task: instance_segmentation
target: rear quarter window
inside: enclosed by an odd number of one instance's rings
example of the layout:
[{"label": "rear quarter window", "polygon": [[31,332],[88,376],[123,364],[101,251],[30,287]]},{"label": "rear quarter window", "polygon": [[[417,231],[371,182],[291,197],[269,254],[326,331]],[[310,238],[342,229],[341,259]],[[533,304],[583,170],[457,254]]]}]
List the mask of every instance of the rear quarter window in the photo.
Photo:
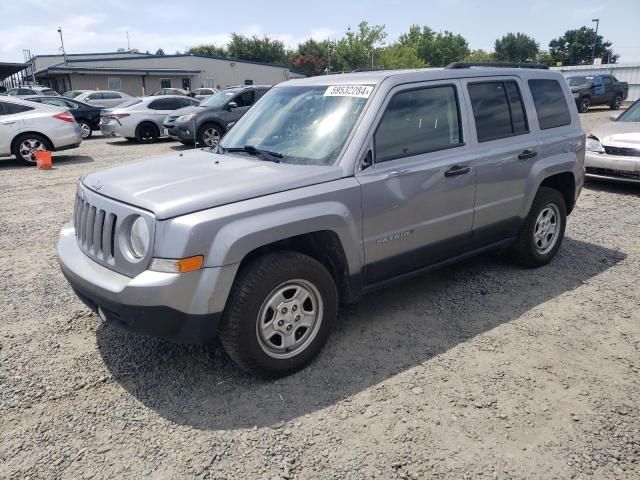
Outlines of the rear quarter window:
[{"label": "rear quarter window", "polygon": [[571,124],[571,117],[566,98],[560,84],[557,80],[549,79],[531,79],[528,82],[534,102],[539,123],[540,129],[549,129]]}]

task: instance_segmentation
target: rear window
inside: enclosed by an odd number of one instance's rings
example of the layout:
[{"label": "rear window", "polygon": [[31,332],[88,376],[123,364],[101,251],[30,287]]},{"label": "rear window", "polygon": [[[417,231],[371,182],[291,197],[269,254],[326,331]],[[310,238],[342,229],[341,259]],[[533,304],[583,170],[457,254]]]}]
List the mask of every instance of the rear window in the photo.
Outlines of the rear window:
[{"label": "rear window", "polygon": [[540,127],[540,129],[549,129],[571,124],[571,116],[564,93],[559,82],[555,80],[547,79],[536,79],[528,81],[531,92],[533,98]]},{"label": "rear window", "polygon": [[117,93],[113,92],[103,92],[103,99],[119,99],[123,97]]},{"label": "rear window", "polygon": [[43,89],[43,94],[51,96],[57,96],[58,94],[57,92],[51,89],[45,89],[44,91]]},{"label": "rear window", "polygon": [[125,108],[133,106],[142,102],[142,100],[138,98],[133,98],[133,99],[125,101],[118,106],[119,109]]},{"label": "rear window", "polygon": [[474,115],[478,142],[484,142],[513,136],[528,133],[528,124],[519,89],[515,81],[506,81],[502,82],[490,82],[469,84],[468,89]]},{"label": "rear window", "polygon": [[29,111],[34,109],[24,105],[11,103],[7,102],[0,102],[0,115],[9,115]]}]

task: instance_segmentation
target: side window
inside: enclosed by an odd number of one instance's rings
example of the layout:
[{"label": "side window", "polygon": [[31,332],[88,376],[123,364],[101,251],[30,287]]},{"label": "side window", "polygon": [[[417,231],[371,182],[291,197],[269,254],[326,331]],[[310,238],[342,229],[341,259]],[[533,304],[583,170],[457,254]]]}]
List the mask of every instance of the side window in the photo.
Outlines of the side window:
[{"label": "side window", "polygon": [[23,89],[20,91],[20,95],[37,95],[37,92],[33,90],[29,89]]},{"label": "side window", "polygon": [[67,107],[71,109],[75,109],[79,108],[78,104],[75,103],[67,100],[64,101]]},{"label": "side window", "polygon": [[478,142],[484,142],[523,134],[528,132],[528,126],[524,107],[517,84],[513,80],[503,82],[469,83],[468,88],[473,110]]},{"label": "side window", "polygon": [[102,94],[102,98],[105,99],[120,99],[123,97],[117,93],[113,92],[105,92]]},{"label": "side window", "polygon": [[234,101],[238,104],[239,107],[250,106],[253,104],[254,100],[255,92],[252,90],[242,93],[235,97]]},{"label": "side window", "polygon": [[612,85],[612,81],[611,77],[603,77],[605,87],[606,86],[610,86]]},{"label": "side window", "polygon": [[462,145],[463,140],[461,128],[457,95],[454,86],[447,85],[410,90],[395,94],[387,106],[374,137],[376,164],[396,159]]},{"label": "side window", "polygon": [[68,108],[68,106],[64,100],[60,99],[48,99],[43,102],[50,105],[59,107]]},{"label": "side window", "polygon": [[24,105],[9,103],[0,102],[0,115],[8,115],[20,113],[32,110],[34,108]]},{"label": "side window", "polygon": [[43,89],[43,94],[47,95],[51,95],[54,96],[59,95],[54,90],[50,89],[45,89],[44,91]]},{"label": "side window", "polygon": [[541,130],[542,129],[547,129],[571,124],[571,115],[562,89],[558,81],[546,79],[536,79],[528,81],[531,92],[534,102]]},{"label": "side window", "polygon": [[169,98],[159,98],[159,99],[152,101],[148,106],[149,109],[156,110],[173,110],[182,107],[183,105],[178,103],[177,99]]},{"label": "side window", "polygon": [[104,98],[102,93],[92,93],[86,98],[89,100],[96,100]]}]

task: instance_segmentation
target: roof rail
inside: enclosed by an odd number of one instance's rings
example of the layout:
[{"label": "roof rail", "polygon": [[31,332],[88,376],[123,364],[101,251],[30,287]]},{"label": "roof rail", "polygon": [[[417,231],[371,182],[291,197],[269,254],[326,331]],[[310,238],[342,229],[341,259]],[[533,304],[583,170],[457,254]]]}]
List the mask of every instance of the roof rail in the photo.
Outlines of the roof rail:
[{"label": "roof rail", "polygon": [[523,63],[501,62],[453,62],[444,67],[446,69],[461,69],[475,67],[483,67],[506,68],[518,68],[541,69],[549,69],[549,66],[544,64],[530,63]]}]

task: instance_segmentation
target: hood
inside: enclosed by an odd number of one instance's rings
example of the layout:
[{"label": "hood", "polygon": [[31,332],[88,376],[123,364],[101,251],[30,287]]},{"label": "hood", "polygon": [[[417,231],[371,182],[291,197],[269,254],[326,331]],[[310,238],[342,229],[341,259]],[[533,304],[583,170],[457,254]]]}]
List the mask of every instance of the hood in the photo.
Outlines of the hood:
[{"label": "hood", "polygon": [[594,136],[604,145],[640,149],[640,122],[616,122],[613,121],[596,127],[589,133]]},{"label": "hood", "polygon": [[200,150],[193,150],[145,160],[89,174],[81,180],[86,187],[107,197],[151,211],[159,219],[165,219],[222,205],[342,178],[342,169],[334,166],[308,166],[269,162],[250,157],[231,155],[220,155]]},{"label": "hood", "polygon": [[192,105],[194,106],[189,106],[178,109],[175,110],[170,113],[170,116],[174,116],[176,117],[187,114],[199,112],[205,109],[205,107],[202,107],[198,105]]}]

